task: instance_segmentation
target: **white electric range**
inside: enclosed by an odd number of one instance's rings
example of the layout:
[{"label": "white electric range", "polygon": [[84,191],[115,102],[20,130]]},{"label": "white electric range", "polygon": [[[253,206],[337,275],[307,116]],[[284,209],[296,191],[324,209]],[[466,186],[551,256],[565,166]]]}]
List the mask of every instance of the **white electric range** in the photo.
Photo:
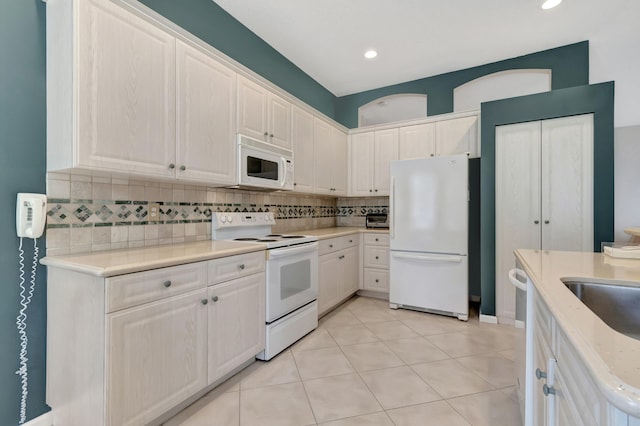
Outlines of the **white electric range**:
[{"label": "white electric range", "polygon": [[271,228],[276,223],[272,212],[253,213],[224,212],[212,214],[212,239],[264,244],[266,252],[266,337],[265,350],[256,357],[267,361],[317,327],[318,259],[318,245],[316,237],[300,235],[274,234]]}]

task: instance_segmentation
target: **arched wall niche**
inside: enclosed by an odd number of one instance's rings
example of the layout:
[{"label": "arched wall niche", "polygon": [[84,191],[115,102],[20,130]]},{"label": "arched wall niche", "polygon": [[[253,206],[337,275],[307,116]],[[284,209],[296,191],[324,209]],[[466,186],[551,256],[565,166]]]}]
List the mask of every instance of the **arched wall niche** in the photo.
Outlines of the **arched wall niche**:
[{"label": "arched wall niche", "polygon": [[427,116],[427,95],[423,94],[405,93],[407,94],[397,94],[378,98],[358,108],[358,127],[363,127],[394,122],[413,119],[423,118]]},{"label": "arched wall niche", "polygon": [[486,75],[467,82],[455,88],[453,94],[454,112],[480,109],[480,103],[550,91],[552,87],[552,73],[550,69],[511,69]]}]

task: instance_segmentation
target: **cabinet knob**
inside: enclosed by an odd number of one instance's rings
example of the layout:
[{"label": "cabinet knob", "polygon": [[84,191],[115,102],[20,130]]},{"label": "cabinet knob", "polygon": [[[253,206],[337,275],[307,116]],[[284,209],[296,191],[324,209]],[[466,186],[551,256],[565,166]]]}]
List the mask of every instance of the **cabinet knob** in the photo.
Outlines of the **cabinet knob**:
[{"label": "cabinet knob", "polygon": [[378,189],[375,189],[374,192],[378,192]]},{"label": "cabinet knob", "polygon": [[272,138],[274,137],[274,134],[270,134],[269,137]]},{"label": "cabinet knob", "polygon": [[333,244],[331,244],[330,243],[329,248],[333,248]]},{"label": "cabinet knob", "polygon": [[264,132],[264,136],[268,136],[268,132]]},{"label": "cabinet knob", "polygon": [[429,155],[432,157],[434,157],[434,154],[432,153]]},{"label": "cabinet knob", "polygon": [[185,171],[186,170],[186,166],[182,165],[181,164],[180,169],[181,171]]},{"label": "cabinet knob", "polygon": [[166,288],[169,288],[171,286],[172,282],[169,280],[163,282],[163,286]]},{"label": "cabinet knob", "polygon": [[219,298],[217,297],[219,296],[213,296],[211,300],[214,302],[217,302]]},{"label": "cabinet knob", "polygon": [[201,302],[203,305],[207,305],[208,303],[208,299],[202,299]]},{"label": "cabinet knob", "polygon": [[170,163],[168,167],[170,168],[168,169],[173,169],[175,168],[175,164],[174,163]]},{"label": "cabinet knob", "polygon": [[375,279],[375,282],[378,283],[379,281],[379,279]]},{"label": "cabinet knob", "polygon": [[341,259],[342,259],[346,256],[342,255],[338,258]]},{"label": "cabinet knob", "polygon": [[244,270],[245,268],[245,264],[240,264],[239,267],[240,270]]},{"label": "cabinet knob", "polygon": [[377,242],[380,240],[377,238],[375,238],[375,241]]},{"label": "cabinet knob", "polygon": [[536,368],[535,375],[538,380],[539,380],[543,378],[547,378],[547,374],[538,368]]},{"label": "cabinet knob", "polygon": [[535,224],[539,224],[539,220],[535,220],[534,223]]},{"label": "cabinet knob", "polygon": [[545,220],[544,222],[545,224],[549,224],[551,222],[549,220]]},{"label": "cabinet knob", "polygon": [[372,191],[370,188],[369,192],[371,193]]},{"label": "cabinet knob", "polygon": [[297,183],[295,181],[293,185],[296,186],[297,186]]},{"label": "cabinet knob", "polygon": [[551,395],[555,395],[556,393],[556,392],[553,386],[549,386],[546,384],[544,384],[542,388],[543,392],[544,395],[547,396],[551,394]]},{"label": "cabinet knob", "polygon": [[379,256],[375,256],[375,259],[378,260],[379,258]]},{"label": "cabinet knob", "polygon": [[349,240],[349,243],[352,243],[353,241],[354,240]]}]

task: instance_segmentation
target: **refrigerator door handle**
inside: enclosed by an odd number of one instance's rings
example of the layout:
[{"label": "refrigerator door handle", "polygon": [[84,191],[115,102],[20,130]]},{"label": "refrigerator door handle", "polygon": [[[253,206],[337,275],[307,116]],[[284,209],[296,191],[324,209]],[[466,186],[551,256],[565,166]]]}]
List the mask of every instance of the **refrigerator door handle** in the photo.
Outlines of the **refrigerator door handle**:
[{"label": "refrigerator door handle", "polygon": [[421,261],[433,262],[462,263],[462,256],[450,255],[440,255],[418,254],[396,253],[392,253],[392,257],[397,259]]},{"label": "refrigerator door handle", "polygon": [[395,220],[395,180],[394,176],[391,176],[390,189],[390,200],[391,204],[389,214],[390,238],[392,239],[394,238]]}]

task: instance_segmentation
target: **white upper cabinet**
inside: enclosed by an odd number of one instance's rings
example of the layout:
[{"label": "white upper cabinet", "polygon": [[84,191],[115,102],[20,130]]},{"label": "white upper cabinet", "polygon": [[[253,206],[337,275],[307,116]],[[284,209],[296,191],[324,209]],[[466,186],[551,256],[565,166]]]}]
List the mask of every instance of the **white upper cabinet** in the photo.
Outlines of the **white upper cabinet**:
[{"label": "white upper cabinet", "polygon": [[435,154],[436,134],[435,129],[435,123],[426,123],[422,124],[402,127],[399,130],[398,153],[398,159],[401,160],[433,157]]},{"label": "white upper cabinet", "polygon": [[325,121],[315,118],[314,121],[314,147],[315,169],[315,193],[337,196],[345,196],[347,192],[347,134],[334,127]]},{"label": "white upper cabinet", "polygon": [[314,157],[314,116],[300,108],[293,106],[292,111],[292,134],[294,158],[294,191],[311,193],[314,189],[315,170]]},{"label": "white upper cabinet", "polygon": [[350,145],[351,152],[350,169],[350,196],[382,196],[389,195],[390,182],[389,169],[389,162],[398,158],[398,129],[388,129],[376,131],[352,134]]},{"label": "white upper cabinet", "polygon": [[291,103],[274,94],[264,87],[242,76],[238,76],[238,132],[247,136],[283,147],[288,149],[292,149],[291,136]]},{"label": "white upper cabinet", "polygon": [[48,170],[79,168],[131,173],[152,176],[168,176],[175,172],[167,167],[175,161],[175,37],[109,1],[84,0],[68,3],[47,9],[48,25],[47,45],[48,127]]},{"label": "white upper cabinet", "polygon": [[176,45],[177,59],[177,137],[176,144],[177,158],[175,166],[178,179],[231,185],[235,183],[236,175],[235,113],[236,91],[236,73],[213,59],[208,55],[178,40]]},{"label": "white upper cabinet", "polygon": [[456,154],[468,153],[470,158],[479,157],[478,146],[478,118],[476,114],[472,116],[444,120],[436,122],[436,156],[442,156]]},{"label": "white upper cabinet", "polygon": [[468,153],[470,158],[479,157],[478,113],[450,118],[440,117],[433,121],[426,123],[404,126],[399,128],[399,148],[398,159],[402,160],[406,159],[421,158]]}]

